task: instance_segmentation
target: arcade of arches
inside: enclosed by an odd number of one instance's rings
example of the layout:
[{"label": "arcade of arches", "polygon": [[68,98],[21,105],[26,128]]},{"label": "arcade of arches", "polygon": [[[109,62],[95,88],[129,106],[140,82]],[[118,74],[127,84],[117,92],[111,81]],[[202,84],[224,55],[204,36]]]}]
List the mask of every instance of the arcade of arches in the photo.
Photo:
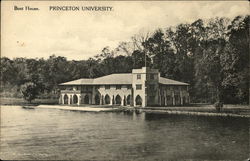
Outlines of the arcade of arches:
[{"label": "arcade of arches", "polygon": [[119,105],[126,106],[133,105],[130,103],[134,102],[130,99],[132,99],[131,95],[123,96],[121,96],[118,94],[114,96],[115,95],[108,95],[110,94],[103,95],[97,94],[94,96],[93,96],[90,94],[68,94],[64,93],[66,94],[61,94],[60,99],[61,104],[75,105],[86,104],[106,105]]},{"label": "arcade of arches", "polygon": [[[90,94],[61,94],[60,100],[61,104],[75,105],[86,104],[105,105],[114,105],[129,106],[133,106],[133,104],[136,106],[142,106],[143,98],[139,95],[136,96],[134,101],[131,99],[133,99],[131,95],[123,96],[118,95],[120,94],[114,95],[104,94],[106,95],[97,94],[93,96]],[[161,95],[159,98],[160,105],[163,106],[167,105],[170,106],[187,104],[189,101],[187,97],[180,97],[179,95],[175,95],[171,96],[167,95],[168,96]]]},{"label": "arcade of arches", "polygon": [[[134,97],[132,94],[118,93],[119,92],[115,93],[112,94],[108,92],[95,92],[94,94],[90,93],[83,93],[75,91],[71,91],[71,93],[69,92],[61,93],[60,98],[59,100],[60,104],[75,105],[85,104],[106,105],[111,105],[132,106],[143,106],[145,97],[142,97],[142,95],[137,93]],[[169,106],[184,105],[189,103],[189,95],[183,95],[182,92],[168,92],[164,91],[159,93],[157,101],[159,102],[159,106]],[[147,103],[148,106],[154,106],[150,104],[155,98],[155,95],[150,95],[152,96],[148,96]]]}]

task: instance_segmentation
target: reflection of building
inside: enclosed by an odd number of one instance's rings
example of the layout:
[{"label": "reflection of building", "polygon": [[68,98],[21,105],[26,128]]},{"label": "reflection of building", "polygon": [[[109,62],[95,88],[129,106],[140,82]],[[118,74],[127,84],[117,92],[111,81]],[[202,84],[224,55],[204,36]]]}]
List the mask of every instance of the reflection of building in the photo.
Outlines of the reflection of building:
[{"label": "reflection of building", "polygon": [[189,103],[188,83],[179,82],[161,77],[157,69],[151,69],[144,67],[141,69],[133,69],[132,73],[113,74],[93,79],[80,79],[60,84],[61,88],[61,93],[59,102],[62,104],[99,104],[103,105],[107,104],[112,105],[120,105],[124,106],[128,105],[135,106],[165,106],[184,105]]}]

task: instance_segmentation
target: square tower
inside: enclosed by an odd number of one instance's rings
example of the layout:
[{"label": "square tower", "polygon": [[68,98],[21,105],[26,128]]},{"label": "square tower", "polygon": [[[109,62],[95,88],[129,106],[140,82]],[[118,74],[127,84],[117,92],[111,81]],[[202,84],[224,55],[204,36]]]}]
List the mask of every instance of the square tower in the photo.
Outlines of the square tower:
[{"label": "square tower", "polygon": [[158,101],[159,81],[159,73],[158,69],[151,69],[148,67],[144,67],[141,69],[133,69],[132,71],[133,79],[132,83],[133,91],[133,102],[134,106],[140,106],[144,107],[149,105],[158,105]]}]

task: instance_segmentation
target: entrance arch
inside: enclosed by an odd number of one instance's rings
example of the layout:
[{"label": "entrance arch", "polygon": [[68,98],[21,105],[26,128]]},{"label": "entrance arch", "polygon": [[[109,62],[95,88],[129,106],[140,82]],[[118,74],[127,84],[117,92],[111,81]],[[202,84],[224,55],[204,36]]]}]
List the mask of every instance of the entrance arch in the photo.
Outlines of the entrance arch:
[{"label": "entrance arch", "polygon": [[126,100],[127,104],[127,105],[131,105],[131,95],[128,95]]},{"label": "entrance arch", "polygon": [[104,100],[105,98],[105,104],[110,104],[110,98],[108,94],[106,94]]},{"label": "entrance arch", "polygon": [[172,97],[168,95],[167,98],[167,105],[173,106],[171,105],[173,105],[173,101]]},{"label": "entrance arch", "polygon": [[97,94],[95,97],[95,104],[98,105],[100,104],[100,96]]},{"label": "entrance arch", "polygon": [[89,104],[89,96],[87,95],[85,95],[84,100],[84,104]]},{"label": "entrance arch", "polygon": [[64,98],[64,104],[68,104],[69,99],[68,98],[67,94],[65,94],[63,100]]},{"label": "entrance arch", "polygon": [[73,95],[73,104],[77,104],[78,103],[78,99],[77,95]]},{"label": "entrance arch", "polygon": [[162,94],[161,99],[161,103],[160,101],[162,107],[163,106],[165,105],[165,98]]},{"label": "entrance arch", "polygon": [[115,102],[117,105],[121,105],[121,99],[120,95],[117,95],[115,98]]},{"label": "entrance arch", "polygon": [[136,105],[140,105],[141,107],[142,103],[142,98],[138,95],[137,95],[135,100],[136,104]]},{"label": "entrance arch", "polygon": [[183,99],[183,105],[186,105],[186,97],[185,96],[181,99]]},{"label": "entrance arch", "polygon": [[173,96],[175,97],[175,105],[180,105],[181,103],[180,96],[178,95]]}]

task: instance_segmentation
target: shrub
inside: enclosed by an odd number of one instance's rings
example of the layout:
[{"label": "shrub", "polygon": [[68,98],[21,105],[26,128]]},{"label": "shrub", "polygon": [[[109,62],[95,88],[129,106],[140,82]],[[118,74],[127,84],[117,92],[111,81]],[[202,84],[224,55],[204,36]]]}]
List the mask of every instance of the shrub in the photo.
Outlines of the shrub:
[{"label": "shrub", "polygon": [[38,88],[35,84],[31,82],[28,82],[26,83],[21,86],[21,90],[20,90],[22,95],[24,99],[30,102],[36,98],[39,92]]}]

